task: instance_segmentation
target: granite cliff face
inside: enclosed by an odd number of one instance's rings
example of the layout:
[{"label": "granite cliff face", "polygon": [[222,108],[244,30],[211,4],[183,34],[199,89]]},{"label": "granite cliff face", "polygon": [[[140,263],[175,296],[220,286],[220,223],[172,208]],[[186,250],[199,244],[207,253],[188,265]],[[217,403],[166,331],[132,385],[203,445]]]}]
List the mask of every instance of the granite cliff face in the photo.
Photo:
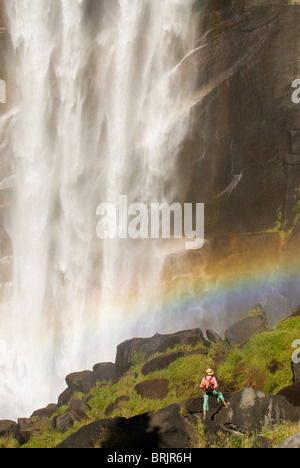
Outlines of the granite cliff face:
[{"label": "granite cliff face", "polygon": [[[299,265],[299,251],[296,240],[299,235],[299,225],[295,226],[299,196],[300,174],[300,105],[292,102],[292,83],[299,75],[300,2],[292,2],[288,5],[278,1],[217,1],[208,3],[202,25],[205,30],[198,41],[199,47],[185,59],[192,62],[198,78],[190,133],[182,152],[180,171],[186,200],[206,203],[206,233],[207,243],[201,252],[173,254],[165,270],[174,283],[174,295],[188,281],[192,292],[209,290],[211,285],[219,285],[224,292],[242,280],[245,293],[223,294],[224,312],[237,316],[256,300],[263,302],[268,312],[278,318],[295,306],[298,300],[295,284],[298,280],[296,265]],[[257,276],[275,280],[264,288]],[[212,307],[205,305],[214,315],[216,308],[212,301]],[[247,296],[248,286],[257,298]],[[201,276],[206,287],[198,286]]]},{"label": "granite cliff face", "polygon": [[207,232],[245,233],[262,231],[273,227],[277,212],[283,212],[284,224],[291,227],[294,217],[292,210],[298,195],[295,191],[299,182],[299,132],[295,132],[299,127],[299,107],[292,102],[292,82],[297,78],[299,70],[299,23],[300,7],[293,5],[284,5],[280,2],[233,2],[209,2],[203,26],[206,30],[199,39],[199,47],[186,60],[192,60],[198,77],[198,88],[195,94],[193,129],[182,158],[189,183],[188,199],[201,200],[207,204]]}]

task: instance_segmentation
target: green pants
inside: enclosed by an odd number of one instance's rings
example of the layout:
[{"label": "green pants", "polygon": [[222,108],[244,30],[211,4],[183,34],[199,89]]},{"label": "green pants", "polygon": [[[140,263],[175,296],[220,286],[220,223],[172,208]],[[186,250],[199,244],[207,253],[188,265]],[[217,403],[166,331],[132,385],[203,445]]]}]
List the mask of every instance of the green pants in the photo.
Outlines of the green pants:
[{"label": "green pants", "polygon": [[212,395],[216,397],[217,397],[219,403],[220,401],[224,402],[225,401],[223,396],[221,392],[217,392],[216,390],[212,390],[214,391],[210,394],[208,394],[204,393],[204,400],[203,407],[203,411],[208,411],[209,409],[209,397]]}]

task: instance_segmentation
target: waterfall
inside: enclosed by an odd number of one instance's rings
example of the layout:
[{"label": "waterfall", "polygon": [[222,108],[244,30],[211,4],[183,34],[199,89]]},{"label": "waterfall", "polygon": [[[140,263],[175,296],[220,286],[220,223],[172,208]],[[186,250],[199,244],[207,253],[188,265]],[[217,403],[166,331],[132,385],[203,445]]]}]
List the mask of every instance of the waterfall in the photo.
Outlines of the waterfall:
[{"label": "waterfall", "polygon": [[12,51],[7,61],[12,100],[9,114],[1,117],[0,126],[5,142],[6,155],[10,160],[15,182],[15,197],[7,221],[7,230],[12,240],[14,267],[11,295],[1,306],[0,345],[0,419],[28,416],[34,410],[56,400],[65,387],[64,377],[71,372],[89,368],[98,361],[114,360],[116,344],[135,335],[144,335],[167,331],[160,329],[161,276],[165,254],[159,241],[136,239],[99,240],[96,235],[96,208],[100,202],[116,203],[120,195],[127,195],[129,203],[171,202],[180,200],[183,188],[178,175],[178,163],[183,143],[189,128],[190,108],[195,80],[184,60],[195,46],[198,19],[193,10],[193,0],[6,0],[6,7]]}]

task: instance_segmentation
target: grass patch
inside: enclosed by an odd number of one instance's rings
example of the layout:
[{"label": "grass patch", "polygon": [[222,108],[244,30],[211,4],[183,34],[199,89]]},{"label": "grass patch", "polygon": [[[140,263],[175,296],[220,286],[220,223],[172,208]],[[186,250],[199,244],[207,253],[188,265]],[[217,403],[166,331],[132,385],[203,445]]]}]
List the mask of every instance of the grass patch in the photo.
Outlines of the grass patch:
[{"label": "grass patch", "polygon": [[12,437],[8,437],[4,438],[0,438],[0,448],[19,448],[19,443]]},{"label": "grass patch", "polygon": [[[235,380],[238,389],[243,388],[246,384],[248,373],[252,367],[256,367],[263,374],[267,376],[264,392],[270,395],[275,394],[283,388],[292,384],[292,375],[290,366],[292,353],[292,344],[294,340],[299,339],[300,335],[300,317],[296,317],[283,322],[280,322],[274,330],[255,335],[249,340],[243,349],[236,347],[230,353],[225,363],[219,366],[218,371],[218,376],[225,386]],[[281,363],[283,368],[273,374],[269,371],[268,367],[273,360]],[[238,368],[243,369],[243,372],[237,373]]]}]

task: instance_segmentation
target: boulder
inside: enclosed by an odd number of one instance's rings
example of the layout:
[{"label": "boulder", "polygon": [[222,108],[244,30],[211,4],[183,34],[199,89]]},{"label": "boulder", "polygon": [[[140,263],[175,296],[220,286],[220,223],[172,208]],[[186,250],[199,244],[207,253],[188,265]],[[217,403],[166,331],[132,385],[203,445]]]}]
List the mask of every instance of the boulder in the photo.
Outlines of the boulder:
[{"label": "boulder", "polygon": [[80,410],[84,412],[90,411],[91,409],[91,408],[88,404],[81,400],[76,398],[75,398],[71,400],[69,405],[69,409],[73,409]]},{"label": "boulder", "polygon": [[180,413],[180,407],[177,403],[173,403],[156,412],[149,412],[143,415],[132,417],[126,423],[126,434],[129,440],[124,448],[131,449],[138,447],[141,449],[148,449],[152,450],[153,448],[166,449],[173,448],[171,449],[190,448],[196,444],[198,438],[195,430]]},{"label": "boulder", "polygon": [[40,434],[41,420],[44,426],[48,426],[51,431],[53,428],[53,423],[50,418],[46,415],[47,413],[42,410],[36,410],[38,411],[32,414],[37,414],[29,418],[18,418],[19,436],[19,441],[20,445],[24,445],[29,441],[31,434]]},{"label": "boulder", "polygon": [[123,432],[125,422],[125,418],[115,418],[111,419],[105,419],[96,421],[84,426],[67,438],[55,448],[92,448],[96,447],[100,445],[101,441],[105,441],[109,438],[113,436]]},{"label": "boulder", "polygon": [[54,421],[54,427],[57,431],[62,433],[67,431],[68,430],[73,427],[74,422],[81,422],[82,420],[89,419],[85,413],[82,410],[74,408],[73,409],[69,409],[63,414],[55,417],[53,423]]},{"label": "boulder", "polygon": [[177,351],[179,352],[175,352],[158,356],[153,359],[149,361],[143,366],[141,371],[143,375],[146,375],[152,372],[163,369],[168,368],[170,364],[177,360],[185,355],[184,351]]},{"label": "boulder", "polygon": [[277,395],[280,395],[285,397],[292,405],[296,407],[300,407],[300,382],[297,383],[289,386],[288,386],[278,392]]},{"label": "boulder", "polygon": [[273,441],[268,438],[267,438],[263,436],[258,436],[253,443],[253,444],[251,448],[271,448],[273,445]]},{"label": "boulder", "polygon": [[204,429],[204,433],[206,440],[206,448],[209,448],[215,446],[222,446],[222,445],[228,436],[228,431],[223,428],[225,427],[220,426],[210,419],[207,419],[202,421],[202,422]]},{"label": "boulder", "polygon": [[300,448],[300,432],[298,432],[298,433],[292,436],[287,440],[278,446],[277,448]]},{"label": "boulder", "polygon": [[83,427],[73,434],[55,448],[92,448],[101,446],[102,448],[136,449],[138,446],[139,450],[162,448],[161,449],[191,448],[197,442],[197,435],[193,427],[180,415],[180,406],[176,402],[156,412],[153,411],[142,414],[129,419],[121,418],[116,418],[100,420],[87,425]]},{"label": "boulder", "polygon": [[117,378],[116,366],[114,363],[108,362],[106,363],[98,363],[93,366],[93,370],[96,375],[98,381],[103,382],[108,382],[110,381],[115,382]]},{"label": "boulder", "polygon": [[171,349],[178,345],[184,346],[189,345],[195,345],[203,338],[203,334],[201,330],[197,328],[198,329],[187,330],[171,334],[163,335],[157,334],[150,338],[133,338],[122,343],[117,347],[116,362],[116,367],[118,376],[122,375],[130,368],[133,357],[137,354],[141,354],[145,359],[149,358],[152,354],[166,352],[169,348]]},{"label": "boulder", "polygon": [[68,387],[59,395],[58,400],[58,407],[64,406],[68,404],[69,403],[74,392],[71,388]]},{"label": "boulder", "polygon": [[241,392],[234,394],[230,400],[230,406],[227,410],[223,407],[214,417],[214,422],[225,427],[228,425],[233,426],[242,432],[246,432],[255,433],[259,432],[265,428],[272,427],[280,421],[290,421],[294,422],[299,421],[300,411],[288,402],[286,398],[282,396],[269,396],[261,391],[257,391],[251,388],[245,388]]},{"label": "boulder", "polygon": [[181,405],[184,410],[188,413],[191,414],[203,412],[203,397],[192,397],[192,398],[185,400]]},{"label": "boulder", "polygon": [[26,430],[31,429],[32,425],[33,424],[31,419],[29,418],[19,418],[18,421],[18,425],[20,430]]},{"label": "boulder", "polygon": [[284,365],[278,361],[276,360],[274,360],[270,362],[270,363],[267,367],[267,369],[271,374],[275,374],[277,371],[282,370],[284,369]]},{"label": "boulder", "polygon": [[225,341],[213,330],[212,329],[208,329],[206,332],[207,338],[209,341],[215,344],[217,344],[218,343],[227,348],[227,345]]},{"label": "boulder", "polygon": [[47,407],[34,411],[31,416],[30,419],[36,418],[39,419],[47,419],[49,418],[57,411],[58,407],[56,404],[49,404]]},{"label": "boulder", "polygon": [[229,327],[225,334],[226,339],[231,348],[237,345],[240,345],[246,342],[254,335],[258,333],[268,331],[269,329],[267,317],[263,308],[259,303],[244,317]]},{"label": "boulder", "polygon": [[114,402],[109,405],[108,406],[105,411],[105,415],[108,416],[114,411],[117,409],[119,409],[120,406],[119,406],[122,401],[128,401],[131,399],[127,396],[122,396],[118,398]]},{"label": "boulder", "polygon": [[19,443],[21,446],[29,442],[31,435],[33,431],[31,429],[27,429],[25,430],[20,430],[19,437]]},{"label": "boulder", "polygon": [[135,386],[136,391],[144,398],[152,399],[156,399],[160,400],[165,398],[168,394],[169,390],[169,381],[166,379],[156,379],[152,380],[147,380],[141,382]]},{"label": "boulder", "polygon": [[0,438],[12,437],[16,439],[17,441],[19,438],[19,427],[17,423],[13,421],[9,420],[1,420],[0,423]]},{"label": "boulder", "polygon": [[95,385],[97,381],[97,376],[95,372],[87,370],[84,371],[72,373],[67,376],[66,378],[66,382],[71,391],[74,392],[78,391],[83,393],[86,394],[90,392],[90,391]]}]

